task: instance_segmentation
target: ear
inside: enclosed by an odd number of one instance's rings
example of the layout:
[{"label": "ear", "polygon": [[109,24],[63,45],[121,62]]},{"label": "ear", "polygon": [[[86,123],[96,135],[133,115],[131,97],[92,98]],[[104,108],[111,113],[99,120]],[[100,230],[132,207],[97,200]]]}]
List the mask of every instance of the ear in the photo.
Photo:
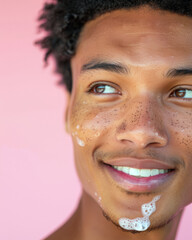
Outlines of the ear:
[{"label": "ear", "polygon": [[65,93],[65,97],[66,105],[64,116],[65,122],[65,129],[67,133],[70,133],[70,129],[69,116],[69,112],[71,97],[71,92],[70,94],[67,90]]}]

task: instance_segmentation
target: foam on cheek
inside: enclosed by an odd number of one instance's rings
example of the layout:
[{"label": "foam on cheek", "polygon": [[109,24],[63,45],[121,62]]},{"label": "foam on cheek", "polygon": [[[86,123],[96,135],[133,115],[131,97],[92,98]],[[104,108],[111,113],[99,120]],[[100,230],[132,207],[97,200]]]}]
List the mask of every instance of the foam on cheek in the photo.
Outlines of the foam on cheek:
[{"label": "foam on cheek", "polygon": [[119,225],[124,229],[129,230],[144,231],[148,229],[150,225],[150,222],[149,217],[152,213],[156,211],[156,206],[155,202],[159,200],[160,198],[160,196],[155,196],[152,201],[148,203],[142,205],[141,208],[142,213],[143,217],[139,217],[134,219],[124,218],[120,218],[119,221]]},{"label": "foam on cheek", "polygon": [[[86,146],[85,145],[85,142],[78,137],[78,135],[77,131],[73,132],[72,134],[76,139],[78,145],[82,147]],[[78,125],[77,124],[76,129],[79,130],[80,126]]]}]

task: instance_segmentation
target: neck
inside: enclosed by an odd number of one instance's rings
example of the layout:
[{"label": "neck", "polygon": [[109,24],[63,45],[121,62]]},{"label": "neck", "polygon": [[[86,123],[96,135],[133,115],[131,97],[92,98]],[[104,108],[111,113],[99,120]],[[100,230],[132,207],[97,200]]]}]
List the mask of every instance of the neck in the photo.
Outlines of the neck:
[{"label": "neck", "polygon": [[119,226],[119,228],[109,221],[104,217],[101,209],[95,201],[87,194],[84,191],[78,208],[78,212],[80,212],[79,217],[79,225],[81,225],[81,229],[80,227],[78,236],[81,236],[81,240],[90,240],[88,239],[97,240],[102,240],[107,239],[114,240],[118,239],[125,240],[129,239],[130,240],[150,240],[154,239],[159,240],[175,240],[178,226],[181,218],[182,212],[175,217],[165,226],[150,232],[142,232],[135,234],[129,232],[123,231]]}]

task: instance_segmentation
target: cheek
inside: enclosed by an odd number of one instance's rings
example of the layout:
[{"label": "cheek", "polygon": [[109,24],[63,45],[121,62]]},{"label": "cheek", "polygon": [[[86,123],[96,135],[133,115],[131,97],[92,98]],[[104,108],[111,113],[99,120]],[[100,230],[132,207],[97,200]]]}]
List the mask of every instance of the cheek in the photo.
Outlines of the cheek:
[{"label": "cheek", "polygon": [[172,135],[172,140],[176,141],[176,145],[177,144],[181,145],[179,146],[185,148],[185,150],[189,153],[191,153],[192,151],[192,111],[187,111],[182,113],[178,113],[180,112],[170,114],[169,119],[171,119],[170,122],[171,129]]},{"label": "cheek", "polygon": [[192,193],[188,190],[192,188],[192,174],[191,176],[192,168],[192,111],[187,110],[189,111],[182,111],[182,113],[178,111],[173,113],[174,112],[167,112],[166,121],[167,131],[168,129],[169,135],[169,142],[168,149],[172,151],[183,159],[185,166],[184,171],[181,171],[180,179],[177,183],[177,191],[181,191],[181,188],[183,193],[189,193],[187,195],[183,194],[183,196],[181,196],[183,204],[183,207],[191,203],[192,201]]},{"label": "cheek", "polygon": [[83,141],[85,146],[88,146],[95,143],[96,144],[97,139],[103,139],[103,138],[106,134],[110,134],[111,130],[112,129],[116,129],[120,120],[123,116],[123,111],[121,111],[121,108],[117,107],[110,108],[106,108],[91,106],[87,104],[79,104],[75,106],[74,107],[72,113],[71,111],[70,122],[70,131],[72,135],[74,140],[79,144],[77,145],[81,145],[81,141],[79,141],[79,139]]},{"label": "cheek", "polygon": [[[94,192],[96,192],[97,186],[99,184],[100,180],[98,176],[98,164],[93,159],[93,153],[96,148],[106,143],[106,138],[109,138],[109,134],[113,131],[114,126],[116,125],[119,118],[120,113],[118,108],[109,109],[85,105],[86,104],[78,104],[73,106],[73,110],[70,115],[70,132],[72,136],[76,169],[84,189],[91,195],[94,197]],[[100,201],[99,198],[99,192],[98,195],[98,201]]]}]

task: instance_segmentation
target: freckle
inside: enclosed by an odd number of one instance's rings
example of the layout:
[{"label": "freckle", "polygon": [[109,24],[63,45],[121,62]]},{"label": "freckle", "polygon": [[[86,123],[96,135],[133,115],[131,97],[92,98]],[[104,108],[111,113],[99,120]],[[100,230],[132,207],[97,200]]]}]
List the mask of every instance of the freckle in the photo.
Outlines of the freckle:
[{"label": "freckle", "polygon": [[118,130],[121,131],[125,131],[127,126],[127,125],[124,121],[120,126]]}]

